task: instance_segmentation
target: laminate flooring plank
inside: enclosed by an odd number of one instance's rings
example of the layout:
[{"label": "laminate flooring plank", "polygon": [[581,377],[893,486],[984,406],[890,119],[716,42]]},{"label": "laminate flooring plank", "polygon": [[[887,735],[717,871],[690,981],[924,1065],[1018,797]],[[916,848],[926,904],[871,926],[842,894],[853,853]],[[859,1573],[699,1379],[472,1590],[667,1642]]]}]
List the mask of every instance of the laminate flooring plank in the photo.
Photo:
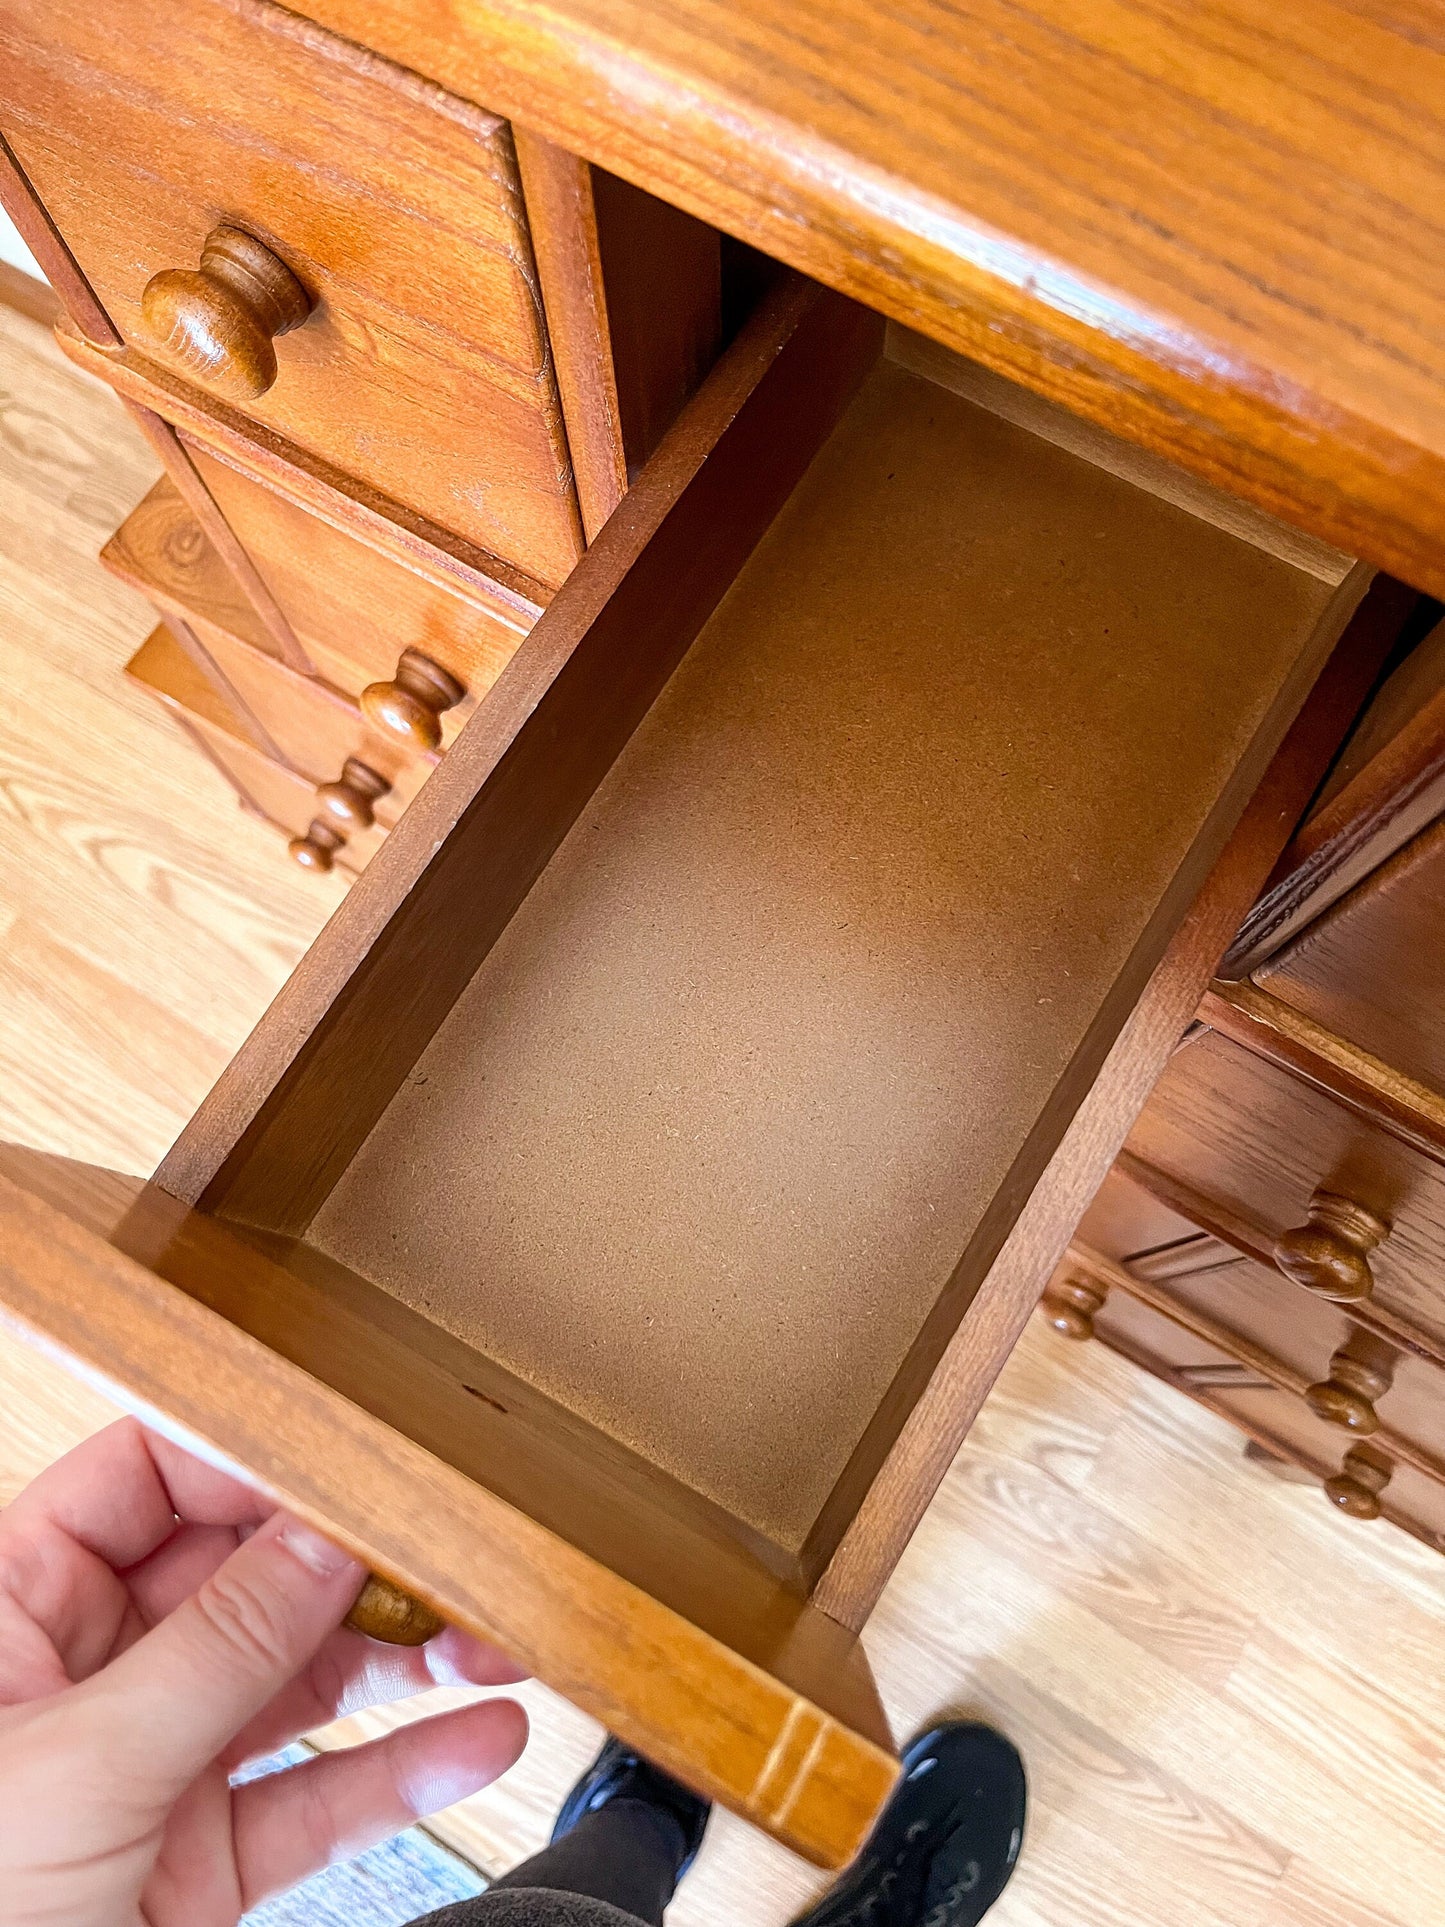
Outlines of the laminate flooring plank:
[{"label": "laminate flooring plank", "polygon": [[0,808],[0,1132],[16,1140],[142,1173],[152,1168],[344,893],[344,879],[303,876],[287,864],[278,836],[241,811],[230,787],[121,670],[155,620],[145,601],[100,569],[97,550],[156,477],[156,462],[108,389],[70,367],[43,328],[0,309]]}]

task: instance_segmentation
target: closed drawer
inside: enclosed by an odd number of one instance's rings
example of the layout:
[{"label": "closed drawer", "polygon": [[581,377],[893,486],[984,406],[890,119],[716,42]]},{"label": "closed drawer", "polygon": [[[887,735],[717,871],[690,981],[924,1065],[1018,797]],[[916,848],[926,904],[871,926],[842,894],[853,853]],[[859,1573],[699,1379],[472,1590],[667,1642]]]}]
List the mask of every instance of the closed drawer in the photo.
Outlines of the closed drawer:
[{"label": "closed drawer", "polygon": [[[1359,595],[961,395],[860,309],[790,281],[744,329],[536,627],[120,1228],[89,1218],[83,1279],[36,1287],[22,1255],[57,1235],[12,1200],[0,1257],[8,1313],[73,1351],[105,1345],[111,1376],[244,1464],[446,1615],[496,1639],[647,1753],[821,1861],[847,1857],[885,1796],[893,1769],[866,1663],[839,1626],[860,1627],[1032,1305],[1039,1280],[1004,1244],[1025,1209],[1043,1246],[1071,1230],[1079,1187],[1203,989],[1200,956],[1236,922],[1274,851],[1251,827],[1249,865],[1215,864]],[[1191,907],[1204,934],[1155,969]],[[180,1334],[226,1365],[198,1383]],[[122,1287],[97,1286],[121,1241]]]},{"label": "closed drawer", "polygon": [[327,682],[301,674],[256,646],[256,629],[247,609],[238,611],[252,638],[244,641],[215,618],[238,616],[234,591],[219,559],[165,482],[156,487],[102,551],[101,562],[181,623],[203,648],[264,749],[316,784],[331,782],[348,758],[356,759],[378,777],[377,807],[392,821],[434,769],[437,758],[370,724],[358,702]]},{"label": "closed drawer", "polygon": [[[442,747],[453,739],[514,652],[528,623],[505,624],[496,613],[329,526],[310,512],[218,463],[207,464],[207,475],[249,553],[293,624],[302,647],[321,680],[355,702],[371,684],[393,682],[408,651],[421,656],[462,692],[454,702],[438,677],[433,719]],[[194,624],[217,630],[274,659],[274,643],[248,600],[168,479],[160,481],[101,552],[104,564],[155,602]],[[413,734],[391,732],[398,747],[421,749]]]},{"label": "closed drawer", "polygon": [[[341,759],[320,784],[268,755],[263,741],[248,737],[248,719],[232,710],[165,627],[154,631],[127,666],[127,674],[164,704],[234,785],[244,804],[283,831],[295,846],[290,853],[302,867],[325,871],[335,866],[357,873],[371,859],[400,806],[394,795],[379,793]],[[338,799],[317,793],[327,785],[344,787],[346,794]],[[337,800],[344,806],[341,816],[334,810]],[[374,824],[358,819],[374,813]]]},{"label": "closed drawer", "polygon": [[241,230],[301,286],[305,316],[274,342],[274,378],[261,394],[244,389],[267,372],[246,325],[219,309],[205,330],[220,345],[207,371],[188,359],[185,370],[285,438],[541,579],[558,584],[581,553],[580,526],[510,132],[505,123],[260,0],[167,0],[98,11],[72,0],[36,7],[9,0],[0,9],[1,129],[120,333],[142,355],[165,356],[168,329],[142,301],[147,284],[163,270],[197,271],[208,236],[222,223]]},{"label": "closed drawer", "polygon": [[1439,1550],[1445,1550],[1445,1467],[1393,1429],[1403,1411],[1427,1418],[1430,1398],[1438,1404],[1438,1378],[1422,1389],[1426,1407],[1420,1405],[1421,1387],[1401,1388],[1390,1419],[1373,1435],[1355,1436],[1318,1415],[1302,1392],[1259,1368],[1248,1345],[1211,1344],[1163,1311],[1116,1287],[1093,1315],[1094,1335],[1231,1422],[1274,1454],[1303,1469],[1321,1489],[1321,1498],[1352,1524],[1385,1518]]},{"label": "closed drawer", "polygon": [[[1438,1353],[1445,1349],[1445,1170],[1431,1158],[1353,1116],[1321,1091],[1218,1034],[1205,1030],[1176,1052],[1129,1137],[1127,1150],[1145,1165],[1206,1203],[1264,1252],[1273,1251],[1286,1233],[1305,1233],[1325,1240],[1314,1268],[1296,1263],[1297,1276],[1311,1276],[1323,1291],[1356,1294],[1402,1335],[1417,1334]],[[1341,1200],[1344,1217],[1317,1206],[1320,1195]],[[1349,1222],[1348,1207],[1366,1215]]]},{"label": "closed drawer", "polygon": [[[1423,1467],[1445,1481],[1445,1364],[1394,1343],[1357,1320],[1350,1309],[1304,1290],[1277,1271],[1179,1218],[1168,1241],[1113,1257],[1089,1241],[1101,1220],[1091,1211],[1072,1245],[1108,1297],[1119,1288],[1244,1364],[1262,1365],[1270,1380],[1304,1399],[1316,1416],[1349,1436],[1396,1442]],[[1043,1302],[1055,1316],[1071,1302],[1058,1288],[1069,1270],[1068,1265]],[[1104,1190],[1124,1182],[1115,1173]]]},{"label": "closed drawer", "polygon": [[1445,823],[1436,822],[1310,926],[1256,974],[1257,981],[1277,997],[1437,1093],[1445,1094]]}]

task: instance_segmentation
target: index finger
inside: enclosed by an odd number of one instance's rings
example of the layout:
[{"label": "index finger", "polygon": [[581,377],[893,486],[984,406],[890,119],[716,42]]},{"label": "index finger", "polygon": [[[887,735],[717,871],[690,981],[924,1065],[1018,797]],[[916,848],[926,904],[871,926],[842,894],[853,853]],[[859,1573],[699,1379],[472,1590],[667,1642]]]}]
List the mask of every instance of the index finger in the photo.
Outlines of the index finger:
[{"label": "index finger", "polygon": [[127,1416],[92,1436],[44,1471],[5,1508],[6,1523],[29,1530],[43,1523],[57,1529],[120,1572],[144,1559],[172,1535],[178,1520],[199,1524],[257,1526],[275,1511],[272,1501],[240,1481],[198,1460]]}]

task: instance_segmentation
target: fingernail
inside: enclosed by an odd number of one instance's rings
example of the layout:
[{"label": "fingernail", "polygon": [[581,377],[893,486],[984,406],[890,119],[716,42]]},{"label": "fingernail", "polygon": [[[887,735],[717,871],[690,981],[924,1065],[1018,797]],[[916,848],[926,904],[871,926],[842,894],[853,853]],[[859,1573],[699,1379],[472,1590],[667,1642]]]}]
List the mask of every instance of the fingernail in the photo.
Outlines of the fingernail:
[{"label": "fingernail", "polygon": [[278,1538],[302,1563],[319,1576],[331,1577],[349,1569],[361,1572],[361,1564],[337,1545],[297,1520],[290,1520],[278,1531]]}]

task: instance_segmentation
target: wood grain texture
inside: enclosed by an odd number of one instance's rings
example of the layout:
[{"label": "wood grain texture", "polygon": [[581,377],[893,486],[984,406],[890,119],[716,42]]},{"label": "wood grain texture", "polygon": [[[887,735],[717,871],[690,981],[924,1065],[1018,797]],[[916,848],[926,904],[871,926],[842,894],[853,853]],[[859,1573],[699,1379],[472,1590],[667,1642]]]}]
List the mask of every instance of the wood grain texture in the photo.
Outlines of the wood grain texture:
[{"label": "wood grain texture", "polygon": [[213,554],[221,571],[228,575],[248,610],[243,633],[250,634],[259,623],[259,644],[302,673],[312,673],[313,662],[213,495],[195,461],[170,422],[132,398],[127,404],[133,420],[164,465],[169,482],[204,539],[201,546],[186,538],[180,550],[200,562]]},{"label": "wood grain texture", "polygon": [[518,126],[513,131],[586,533],[593,537],[715,359],[721,337],[721,242],[716,230]]},{"label": "wood grain texture", "polygon": [[627,469],[590,164],[518,126],[513,135],[555,364],[560,397],[585,535],[591,541],[615,508],[627,486]]},{"label": "wood grain texture", "polygon": [[303,287],[315,311],[279,344],[279,378],[244,409],[299,444],[555,585],[581,552],[581,530],[509,129],[495,118],[261,0],[188,0],[178,14],[136,5],[123,29],[66,0],[38,8],[17,0],[0,13],[5,80],[4,133],[121,335],[142,348],[155,338],[141,311],[144,290],[159,271],[191,270],[218,218],[263,243]]},{"label": "wood grain texture", "polygon": [[61,348],[76,365],[108,383],[127,400],[181,430],[189,453],[202,450],[307,509],[315,518],[422,573],[441,572],[461,594],[494,609],[502,620],[528,627],[551,593],[533,574],[455,535],[394,497],[317,457],[125,347],[101,352],[64,320],[56,330]]},{"label": "wood grain texture", "polygon": [[[1324,1090],[1357,1116],[1382,1128],[1436,1161],[1445,1161],[1445,1097],[1335,1033],[1281,997],[1252,984],[1218,982],[1206,992],[1199,1009],[1200,1022]],[[1370,1003],[1414,996],[1421,1018],[1420,1028],[1404,1034],[1419,1040],[1419,1055],[1429,1055],[1434,1042],[1426,1028],[1438,1012],[1439,992],[1427,997],[1422,983],[1400,987],[1395,977],[1370,969],[1366,993]],[[1410,948],[1403,955],[1420,977],[1437,952]]]},{"label": "wood grain texture", "polygon": [[[1245,920],[1222,965],[1220,973],[1234,979],[1254,970],[1297,932],[1389,860],[1445,810],[1445,696],[1435,696],[1409,711],[1340,787],[1330,790],[1298,827],[1260,899]],[[1375,584],[1375,603],[1383,631],[1394,634],[1409,617],[1408,595],[1386,577]]]},{"label": "wood grain texture", "polygon": [[[1112,1309],[1097,1316],[1096,1334],[1108,1341],[1119,1311],[1114,1294],[1124,1294],[1202,1342],[1206,1357],[1218,1353],[1246,1368],[1247,1374],[1309,1405],[1316,1416],[1331,1422],[1308,1395],[1337,1369],[1363,1349],[1376,1365],[1371,1379],[1378,1408],[1370,1438],[1389,1458],[1413,1466],[1428,1480],[1445,1487],[1445,1426],[1439,1415],[1444,1380],[1438,1363],[1401,1356],[1353,1323],[1343,1310],[1306,1299],[1267,1270],[1229,1251],[1202,1254],[1196,1267],[1150,1276],[1139,1262],[1116,1263],[1075,1238],[1066,1259],[1067,1274],[1092,1281]],[[1239,1387],[1247,1376],[1193,1377],[1182,1355],[1164,1376],[1191,1397],[1202,1389]],[[1335,1423],[1338,1452],[1349,1444],[1349,1429]],[[1432,1526],[1424,1528],[1428,1543],[1436,1543]],[[1377,1370],[1381,1358],[1389,1361],[1386,1371]],[[1310,1434],[1328,1442],[1328,1433]]]},{"label": "wood grain texture", "polygon": [[[457,679],[464,695],[442,718],[442,739],[449,743],[514,652],[526,623],[457,593],[449,578],[423,575],[327,524],[306,509],[197,449],[185,451],[251,554],[256,554],[294,621],[305,658],[321,680],[356,703],[370,682],[393,678],[407,649],[419,649]],[[252,650],[277,655],[269,633],[176,490],[165,480],[146,497],[106,546],[101,560],[161,607],[200,629],[217,628]]]},{"label": "wood grain texture", "polygon": [[156,478],[158,464],[107,390],[71,369],[44,331],[8,310],[0,314],[0,712],[0,1135],[133,1171],[150,1171],[342,895],[340,883],[291,877],[271,833],[240,814],[232,792],[143,693],[126,684],[120,670],[154,623],[154,611],[95,564],[96,550]]},{"label": "wood grain texture", "polygon": [[1437,821],[1301,932],[1258,971],[1259,984],[1302,1024],[1316,1024],[1393,1067],[1406,1086],[1427,1086],[1433,1101],[1410,1100],[1410,1112],[1438,1118],[1445,1096],[1445,826]]},{"label": "wood grain texture", "polygon": [[[1005,1927],[1146,1927],[1173,1920],[1213,1927],[1417,1927],[1445,1906],[1438,1841],[1445,1822],[1436,1758],[1445,1712],[1435,1655],[1445,1631],[1437,1555],[1400,1533],[1357,1531],[1325,1515],[1316,1490],[1282,1487],[1243,1460],[1235,1428],[1099,1347],[1068,1346],[1037,1326],[1026,1331],[874,1616],[865,1640],[895,1731],[908,1734],[949,1710],[988,1714],[1021,1745],[1030,1772],[1031,1822],[1017,1876],[989,1919]],[[533,1729],[524,1759],[493,1787],[429,1821],[431,1830],[491,1874],[545,1845],[560,1799],[600,1745],[601,1726],[546,1688],[520,1687]],[[748,1824],[716,1811],[700,1858],[669,1910],[674,1927],[784,1927],[827,1880]],[[59,1454],[116,1415],[116,1406],[28,1346],[0,1332],[0,1504]],[[464,1699],[440,1690],[395,1710],[366,1714],[312,1737],[341,1746]],[[95,1100],[122,1115],[127,1089],[100,1078]]]},{"label": "wood grain texture", "polygon": [[1439,321],[1445,299],[1436,229],[1445,163],[1433,135],[1441,84],[1441,36],[1408,0],[1379,0],[1348,12],[1319,0],[1292,7],[1286,24],[1260,0],[1075,5],[984,0],[962,16],[942,0],[778,6],[775,1],[480,0],[420,11],[405,0],[307,0],[304,11],[881,310],[1424,588],[1444,586],[1445,416]]},{"label": "wood grain texture", "polygon": [[1189,1021],[1216,961],[1308,798],[1387,647],[1372,588],[1242,814],[1212,875],[1182,919],[1027,1202],[1023,1205],[984,1282],[876,1470],[862,1462],[872,1481],[832,1555],[813,1596],[846,1623],[863,1624],[896,1558],[975,1418],[999,1365],[1019,1335],[1068,1240]]},{"label": "wood grain texture", "polygon": [[[273,745],[255,730],[250,712],[234,706],[231,689],[208,673],[210,659],[198,664],[167,625],[154,630],[126,665],[126,675],[161,703],[234,787],[245,806],[292,839],[306,840],[328,814],[322,790],[341,769],[329,770],[320,778],[308,776],[275,755]],[[329,871],[333,860],[350,875],[359,872],[376,853],[396,815],[394,803],[383,810],[375,825],[347,829],[323,820],[307,854],[291,853],[304,869]]]},{"label": "wood grain texture", "polygon": [[1368,1259],[1375,1282],[1371,1302],[1439,1349],[1445,1334],[1445,1297],[1441,1290],[1445,1173],[1440,1164],[1351,1116],[1322,1092],[1214,1033],[1204,1032],[1175,1054],[1129,1139],[1130,1152],[1158,1171],[1174,1174],[1251,1225],[1268,1241],[1305,1222],[1311,1196],[1317,1189],[1341,1194],[1364,1206],[1391,1229]]},{"label": "wood grain texture", "polygon": [[0,261],[0,303],[28,318],[48,327],[54,325],[61,313],[60,303],[49,283],[7,262]]},{"label": "wood grain texture", "polygon": [[[801,1549],[865,1435],[897,1426],[980,1283],[1191,891],[1223,841],[1218,809],[1238,809],[1344,618],[1329,627],[1330,588],[882,361],[855,398],[598,790],[323,1205],[309,1234],[325,1249],[501,1360],[792,1552]],[[1135,568],[1141,542],[1157,559],[1151,594]],[[899,579],[909,584],[907,628],[898,627]]]},{"label": "wood grain texture", "polygon": [[[30,1162],[9,1151],[0,1185],[0,1321],[84,1373],[96,1387],[246,1475],[453,1622],[497,1643],[662,1765],[737,1809],[821,1865],[842,1865],[855,1851],[897,1775],[864,1657],[837,1627],[795,1601],[790,1620],[767,1625],[758,1658],[746,1657],[630,1585],[270,1351],[86,1227],[29,1188],[33,1182],[52,1193],[71,1176],[36,1175]],[[130,1242],[142,1237],[138,1214],[153,1208],[176,1222],[173,1236],[197,1239],[210,1272],[231,1264],[225,1230],[149,1190],[113,1234]]]},{"label": "wood grain texture", "polygon": [[[59,290],[74,322],[90,342],[105,348],[118,345],[121,337],[101,305],[7,142],[0,134],[0,200],[19,234],[44,272],[52,290]],[[43,317],[49,324],[58,318],[58,313]]]},{"label": "wood grain texture", "polygon": [[[273,1228],[302,1229],[596,784],[830,425],[876,347],[878,330],[869,317],[795,284],[745,332],[682,417],[652,466],[507,669],[465,740],[455,747],[399,830],[400,857],[375,872],[339,930],[330,958],[293,984],[166,1161],[160,1181],[179,1196],[210,1201]],[[385,1049],[367,1018],[387,1010]],[[363,1089],[355,1078],[362,1062],[371,1067]],[[496,879],[487,893],[477,887],[480,874]],[[527,725],[522,754],[510,752]]]},{"label": "wood grain texture", "polygon": [[235,634],[228,622],[245,613],[203,535],[165,484],[157,484],[101,552],[101,564],[180,620],[199,640],[235,704],[263,733],[262,747],[317,785],[335,780],[348,758],[356,757],[384,779],[387,798],[378,811],[389,826],[435,767],[434,757],[372,727],[355,699],[316,677],[302,675],[258,647],[253,624],[250,636]]}]

